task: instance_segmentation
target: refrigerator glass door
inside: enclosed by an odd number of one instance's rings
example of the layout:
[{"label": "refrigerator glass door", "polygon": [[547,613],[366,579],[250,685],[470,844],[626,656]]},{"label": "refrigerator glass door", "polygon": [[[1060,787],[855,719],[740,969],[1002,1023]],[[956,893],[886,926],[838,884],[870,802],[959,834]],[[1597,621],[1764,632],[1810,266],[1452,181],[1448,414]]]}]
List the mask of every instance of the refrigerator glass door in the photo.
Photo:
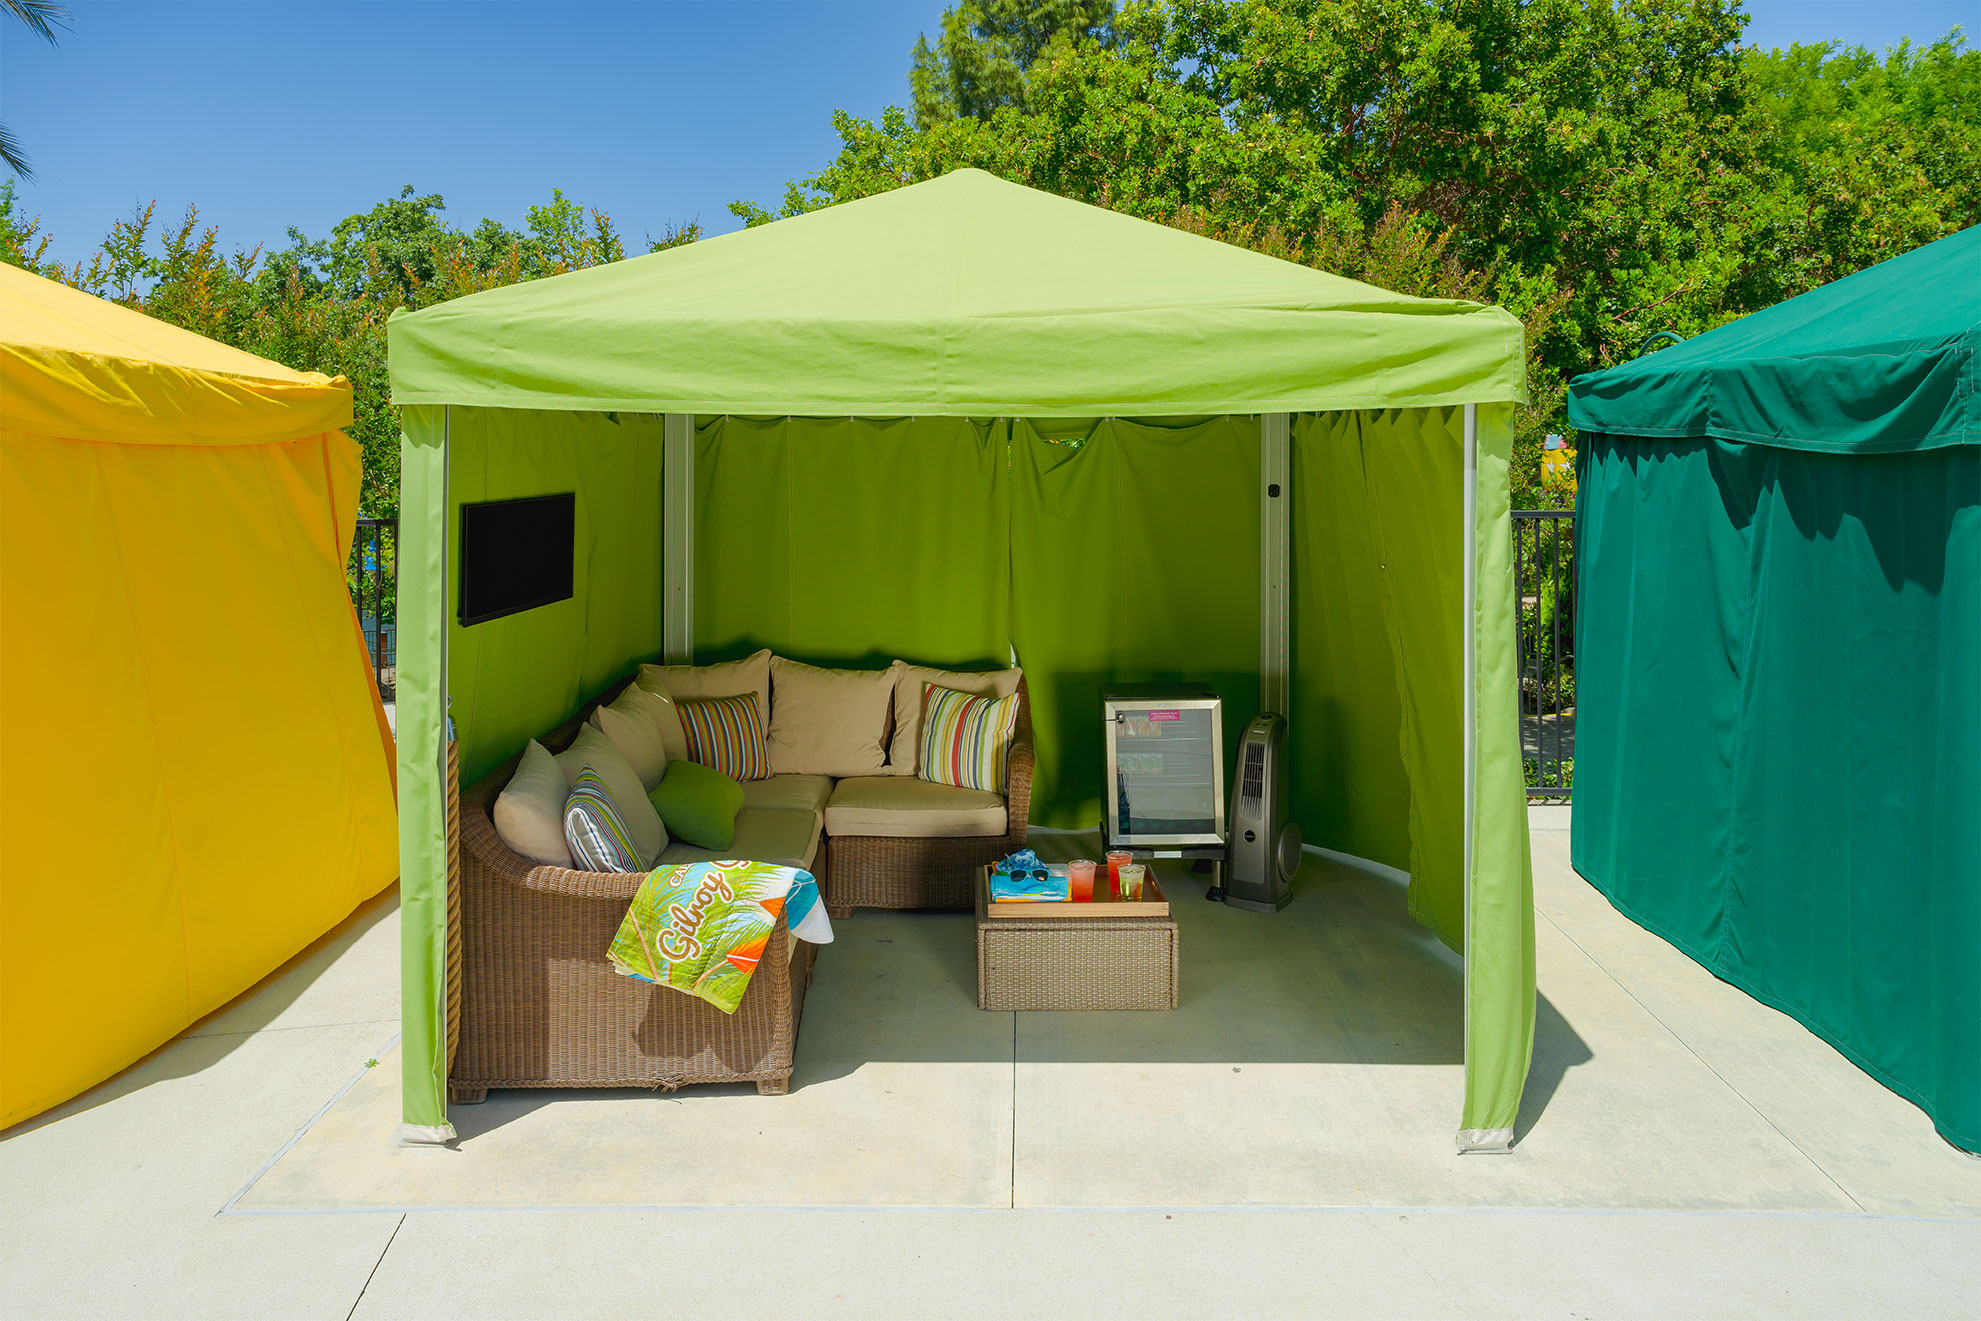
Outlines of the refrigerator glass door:
[{"label": "refrigerator glass door", "polygon": [[1116,813],[1119,837],[1129,840],[1150,836],[1164,841],[1191,836],[1219,839],[1222,825],[1219,799],[1220,751],[1215,710],[1207,705],[1192,707],[1177,706],[1118,712],[1114,733]]}]

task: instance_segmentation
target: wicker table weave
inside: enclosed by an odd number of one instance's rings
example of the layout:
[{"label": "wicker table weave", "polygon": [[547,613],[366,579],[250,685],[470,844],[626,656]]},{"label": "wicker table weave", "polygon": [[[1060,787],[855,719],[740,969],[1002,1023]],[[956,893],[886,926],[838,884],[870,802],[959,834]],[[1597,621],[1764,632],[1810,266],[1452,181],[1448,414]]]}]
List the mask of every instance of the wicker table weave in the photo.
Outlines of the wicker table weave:
[{"label": "wicker table weave", "polygon": [[975,883],[979,1006],[990,1011],[1170,1010],[1177,1005],[1180,938],[1174,917],[1094,918],[989,918],[987,910],[989,868],[980,868]]}]

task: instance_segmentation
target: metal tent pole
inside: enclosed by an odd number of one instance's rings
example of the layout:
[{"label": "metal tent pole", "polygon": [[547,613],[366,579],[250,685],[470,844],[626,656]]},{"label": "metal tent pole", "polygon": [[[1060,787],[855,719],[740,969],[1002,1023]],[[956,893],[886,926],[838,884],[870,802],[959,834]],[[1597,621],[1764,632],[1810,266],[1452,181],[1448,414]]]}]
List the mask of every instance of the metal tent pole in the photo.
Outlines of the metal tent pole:
[{"label": "metal tent pole", "polygon": [[1260,416],[1261,474],[1260,669],[1262,710],[1279,714],[1290,722],[1290,593],[1289,588],[1290,414],[1274,413]]},{"label": "metal tent pole", "polygon": [[695,527],[694,415],[668,414],[663,416],[663,654],[667,664],[691,664],[693,660],[694,608],[693,600]]}]

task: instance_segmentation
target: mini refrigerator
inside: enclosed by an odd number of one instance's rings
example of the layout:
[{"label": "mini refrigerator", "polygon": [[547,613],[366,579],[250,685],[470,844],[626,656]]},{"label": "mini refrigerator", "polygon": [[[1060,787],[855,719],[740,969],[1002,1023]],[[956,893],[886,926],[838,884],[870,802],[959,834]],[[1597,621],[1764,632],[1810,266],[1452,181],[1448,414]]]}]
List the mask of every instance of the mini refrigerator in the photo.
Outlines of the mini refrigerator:
[{"label": "mini refrigerator", "polygon": [[1107,789],[1106,845],[1148,856],[1222,860],[1224,854],[1226,814],[1221,700],[1215,692],[1192,685],[1133,685],[1103,692]]}]

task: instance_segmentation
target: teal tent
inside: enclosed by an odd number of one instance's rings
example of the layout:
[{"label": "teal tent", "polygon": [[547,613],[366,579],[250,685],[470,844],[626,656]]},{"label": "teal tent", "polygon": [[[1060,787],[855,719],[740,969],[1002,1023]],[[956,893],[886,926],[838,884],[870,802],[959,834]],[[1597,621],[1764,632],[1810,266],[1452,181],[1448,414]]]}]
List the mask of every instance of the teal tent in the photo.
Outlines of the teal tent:
[{"label": "teal tent", "polygon": [[1573,864],[1621,910],[1731,983],[1800,1020],[1888,1086],[1922,1106],[1950,1142],[1981,1151],[1981,375],[1981,228],[1970,229],[1668,349],[1571,383],[1569,418],[1580,431],[1578,717]]},{"label": "teal tent", "polygon": [[[1099,692],[1112,681],[1188,677],[1215,683],[1241,723],[1262,707],[1290,716],[1298,815],[1308,841],[1409,872],[1411,912],[1464,958],[1465,1097],[1452,1099],[1463,1149],[1507,1148],[1530,1059],[1536,996],[1531,878],[1518,742],[1508,474],[1514,405],[1525,397],[1522,326],[1503,309],[1393,293],[969,171],[647,257],[478,294],[391,320],[392,397],[403,409],[398,731],[403,903],[404,1117],[415,1138],[446,1136],[446,718],[452,716],[463,784],[475,781],[649,659],[709,663],[768,646],[806,662],[883,665],[892,654],[941,665],[1023,664],[1034,700],[1036,821],[1096,825],[1100,803]],[[463,503],[576,492],[574,596],[542,608],[464,626],[455,600]]]}]

